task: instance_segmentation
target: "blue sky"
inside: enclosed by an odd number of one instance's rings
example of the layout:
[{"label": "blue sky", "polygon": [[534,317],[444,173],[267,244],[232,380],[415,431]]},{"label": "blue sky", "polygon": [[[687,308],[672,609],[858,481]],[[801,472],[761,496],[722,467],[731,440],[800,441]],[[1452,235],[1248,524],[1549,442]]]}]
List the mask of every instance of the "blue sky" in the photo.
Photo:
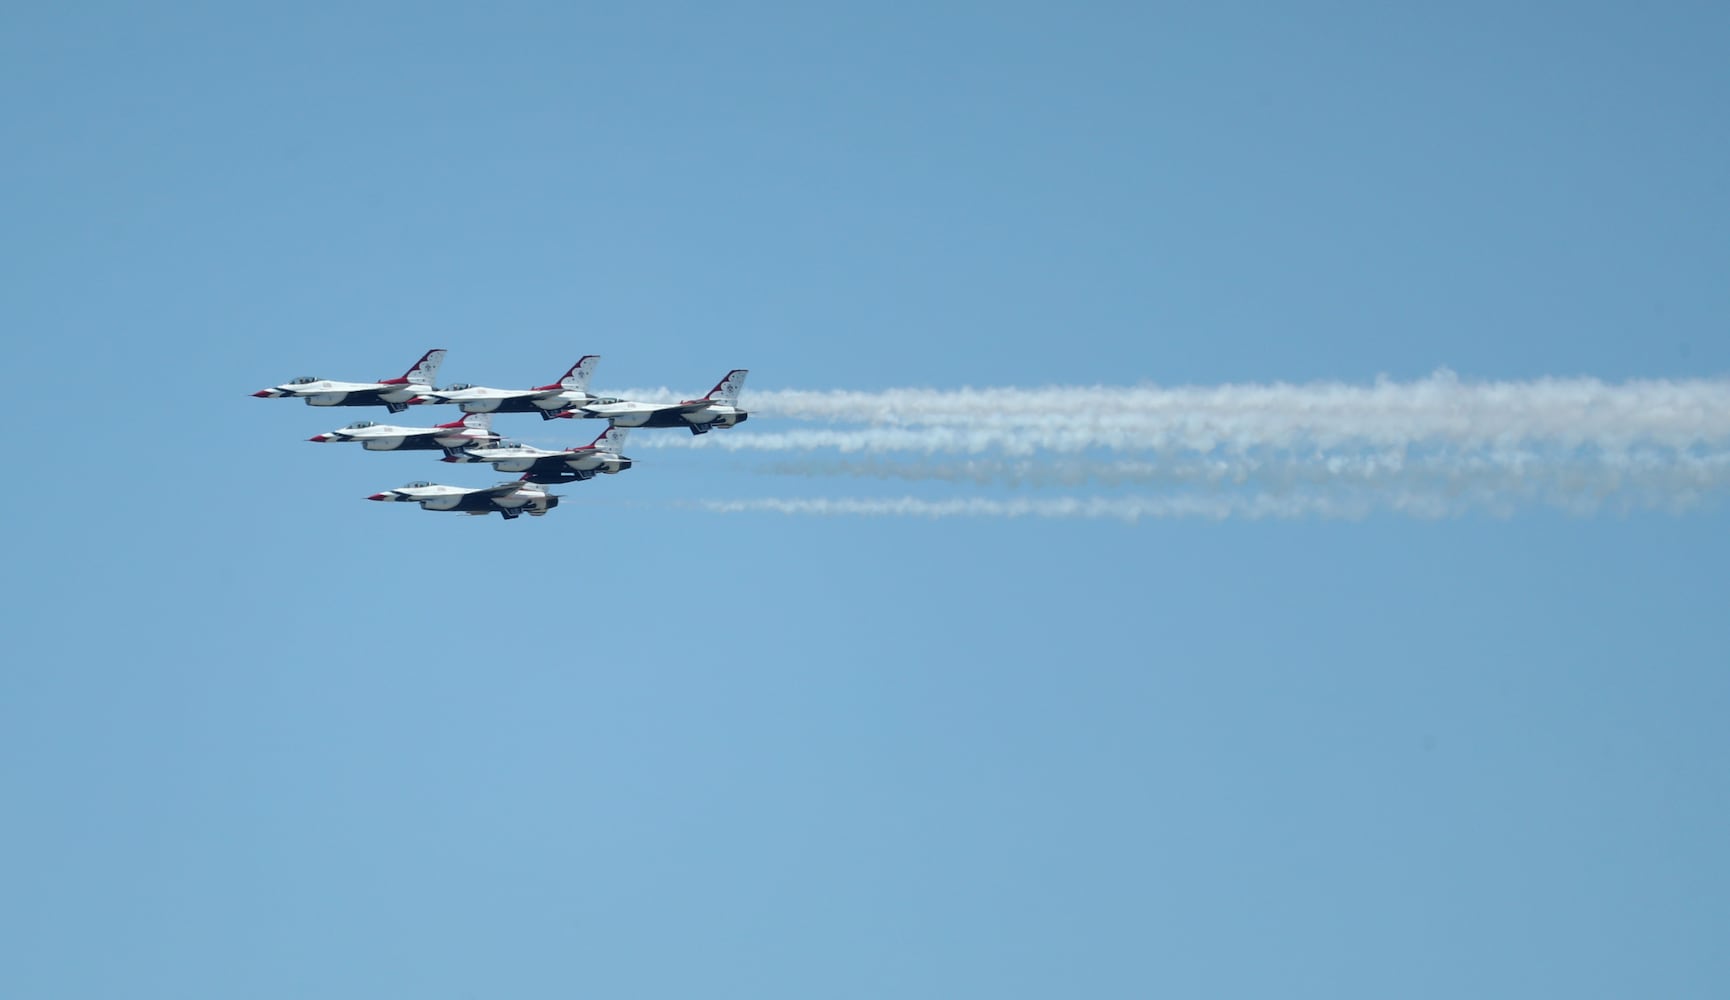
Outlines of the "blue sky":
[{"label": "blue sky", "polygon": [[[596,388],[702,392],[736,366],[768,408],[720,438],[763,441],[792,427],[770,404],[792,390],[1200,386],[1458,378],[1528,387],[1547,377],[1721,387],[1729,367],[1725,12],[1711,5],[1479,4],[1418,13],[1374,5],[937,5],[760,5],[364,5],[242,10],[229,5],[16,7],[0,15],[0,268],[16,421],[47,445],[12,465],[0,701],[0,995],[73,997],[906,996],[1720,997],[1730,976],[1719,932],[1730,918],[1726,521],[1718,485],[1681,504],[1596,502],[1592,478],[1572,512],[1519,495],[1417,518],[1382,504],[1361,517],[1145,518],[817,516],[714,506],[770,498],[1051,499],[1066,488],[846,475],[869,456],[810,449],[802,472],[753,447],[664,447],[638,432],[628,474],[561,488],[565,504],[543,519],[461,518],[360,499],[413,478],[483,485],[490,475],[303,439],[373,413],[248,398],[296,375],[394,376],[429,346],[451,350],[439,381],[537,385],[597,352]],[[499,417],[498,429],[545,444],[586,441],[596,428]],[[1724,454],[1720,408],[1663,461]],[[957,455],[890,455],[903,469],[953,469]],[[1084,497],[1164,496],[1089,479]],[[1319,467],[1303,448],[1248,456]],[[1445,462],[1455,445],[1425,438],[1415,455]],[[1116,461],[1101,448],[1038,460]]]}]

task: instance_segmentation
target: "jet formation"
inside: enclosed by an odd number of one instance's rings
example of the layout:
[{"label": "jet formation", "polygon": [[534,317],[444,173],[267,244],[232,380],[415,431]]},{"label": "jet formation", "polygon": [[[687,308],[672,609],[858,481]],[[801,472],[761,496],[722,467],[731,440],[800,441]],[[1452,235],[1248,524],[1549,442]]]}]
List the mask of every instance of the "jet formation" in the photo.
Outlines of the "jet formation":
[{"label": "jet formation", "polygon": [[[458,419],[426,427],[405,427],[362,420],[310,437],[309,441],[359,443],[364,450],[440,452],[446,463],[490,465],[496,473],[520,473],[521,478],[474,489],[421,480],[369,495],[368,500],[420,503],[422,509],[484,515],[496,512],[509,521],[524,513],[540,517],[560,503],[547,486],[589,480],[600,474],[617,474],[634,466],[620,451],[629,429],[686,427],[694,436],[745,422],[749,414],[737,404],[748,370],[732,369],[704,397],[673,403],[649,403],[591,394],[587,387],[600,356],[584,355],[556,382],[527,389],[502,389],[459,383],[436,389],[433,384],[447,351],[433,348],[399,377],[368,382],[348,382],[304,377],[252,393],[261,398],[301,398],[308,406],[382,406],[395,415],[417,405],[455,405],[462,414]],[[535,413],[544,419],[604,419],[608,426],[590,443],[552,451],[504,439],[492,429],[493,415],[501,413]]]}]

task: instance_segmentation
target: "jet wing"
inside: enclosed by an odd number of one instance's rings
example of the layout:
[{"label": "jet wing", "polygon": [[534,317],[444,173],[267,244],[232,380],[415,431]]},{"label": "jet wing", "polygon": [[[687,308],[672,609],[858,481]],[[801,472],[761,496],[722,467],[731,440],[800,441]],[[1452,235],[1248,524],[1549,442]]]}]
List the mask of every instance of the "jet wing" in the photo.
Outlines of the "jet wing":
[{"label": "jet wing", "polygon": [[511,481],[473,490],[474,495],[493,497],[504,496],[518,491],[524,484],[519,481]]},{"label": "jet wing", "polygon": [[681,404],[652,404],[636,402],[620,402],[616,403],[607,403],[578,407],[580,411],[598,416],[608,417],[641,414],[651,414],[673,408]]},{"label": "jet wing", "polygon": [[658,403],[624,402],[609,404],[598,404],[578,408],[585,412],[606,416],[634,414],[673,413],[686,413],[699,411],[710,407],[715,404],[707,399],[674,403]]},{"label": "jet wing", "polygon": [[581,452],[560,452],[552,454],[533,457],[531,468],[525,471],[540,472],[565,469],[567,462],[580,456]]}]

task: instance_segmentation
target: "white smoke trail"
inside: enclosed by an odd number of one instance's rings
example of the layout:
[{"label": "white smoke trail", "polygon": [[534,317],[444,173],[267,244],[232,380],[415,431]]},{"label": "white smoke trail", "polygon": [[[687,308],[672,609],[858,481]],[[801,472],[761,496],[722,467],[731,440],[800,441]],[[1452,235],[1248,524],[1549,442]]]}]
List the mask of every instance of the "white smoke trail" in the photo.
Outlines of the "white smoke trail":
[{"label": "white smoke trail", "polygon": [[[1254,519],[1314,516],[1359,519],[1373,511],[1370,503],[1342,501],[1327,497],[1281,498],[1266,496],[1185,496],[1121,498],[1081,497],[996,499],[979,497],[932,499],[910,497],[892,498],[767,498],[700,502],[701,508],[720,513],[766,512],[826,516],[842,515],[905,516],[932,518],[965,517],[1116,519],[1131,522],[1144,518],[1201,518],[1219,520],[1235,516]],[[1423,516],[1440,516],[1444,511],[1425,507]]]},{"label": "white smoke trail", "polygon": [[1730,487],[1730,452],[1704,456],[1652,451],[1633,453],[1558,455],[1529,450],[1504,450],[1486,453],[1413,455],[1401,453],[1206,456],[1184,458],[1169,462],[1074,459],[981,459],[906,462],[864,458],[845,460],[811,459],[775,462],[759,467],[758,472],[788,476],[864,478],[910,482],[935,481],[980,486],[1045,487],[1204,486],[1217,487],[1250,485],[1272,491],[1300,486],[1397,487],[1452,490],[1478,488],[1510,493],[1622,493],[1664,497],[1690,492],[1709,492]]},{"label": "white smoke trail", "polygon": [[1510,493],[1479,485],[1455,489],[1417,489],[1224,492],[1185,492],[1156,496],[1087,496],[999,498],[971,497],[933,499],[908,496],[888,498],[867,497],[763,498],[697,501],[697,507],[719,513],[763,512],[819,516],[977,517],[1071,519],[1115,519],[1132,523],[1141,519],[1259,520],[1313,518],[1359,520],[1381,512],[1434,520],[1482,512],[1501,517],[1512,516],[1520,506],[1534,502],[1584,517],[1607,510],[1623,513],[1656,509],[1678,514],[1699,508],[1708,498],[1698,493],[1601,496],[1589,491],[1534,494],[1528,489]]},{"label": "white smoke trail", "polygon": [[[1061,386],[946,390],[900,388],[875,391],[754,390],[742,401],[756,422],[720,433],[634,438],[632,447],[695,448],[786,456],[757,468],[773,474],[941,483],[968,488],[1081,489],[1090,495],[1009,497],[767,498],[708,502],[702,506],[721,512],[772,511],[791,514],[1080,518],[1360,518],[1380,511],[1434,518],[1481,510],[1504,515],[1523,505],[1538,505],[1586,514],[1604,510],[1689,510],[1714,502],[1730,488],[1730,379],[1650,380],[1609,383],[1585,377],[1473,383],[1445,371],[1415,381],[1162,387]],[[678,398],[660,390],[631,392],[637,398]]]},{"label": "white smoke trail", "polygon": [[651,446],[793,451],[832,448],[846,452],[896,451],[1030,454],[1041,450],[1200,451],[1281,448],[1395,447],[1425,442],[1474,446],[1540,440],[1555,446],[1623,449],[1646,443],[1678,448],[1730,442],[1730,380],[1645,380],[1613,384],[1587,378],[1469,383],[1446,371],[1412,382],[1221,385],[1214,387],[1057,387],[942,390],[892,389],[874,392],[775,390],[751,393],[746,402],[758,427],[776,420],[862,425],[849,428],[735,433],[715,441],[662,437]]}]

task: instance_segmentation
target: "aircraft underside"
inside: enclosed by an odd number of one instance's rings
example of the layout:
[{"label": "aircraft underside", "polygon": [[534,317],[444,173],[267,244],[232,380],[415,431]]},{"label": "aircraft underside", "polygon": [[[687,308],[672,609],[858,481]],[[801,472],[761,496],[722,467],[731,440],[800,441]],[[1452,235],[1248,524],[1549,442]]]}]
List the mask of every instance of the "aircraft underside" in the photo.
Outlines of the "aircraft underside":
[{"label": "aircraft underside", "polygon": [[318,394],[304,397],[308,405],[325,407],[332,406],[384,406],[392,413],[402,412],[408,408],[407,402],[391,402],[381,398],[381,393],[377,391],[357,391],[353,392]]},{"label": "aircraft underside", "polygon": [[467,401],[459,404],[459,409],[466,413],[488,412],[493,413],[537,413],[545,420],[555,419],[570,408],[569,404],[562,404],[550,409],[539,406],[531,399],[520,398],[494,401]]}]

